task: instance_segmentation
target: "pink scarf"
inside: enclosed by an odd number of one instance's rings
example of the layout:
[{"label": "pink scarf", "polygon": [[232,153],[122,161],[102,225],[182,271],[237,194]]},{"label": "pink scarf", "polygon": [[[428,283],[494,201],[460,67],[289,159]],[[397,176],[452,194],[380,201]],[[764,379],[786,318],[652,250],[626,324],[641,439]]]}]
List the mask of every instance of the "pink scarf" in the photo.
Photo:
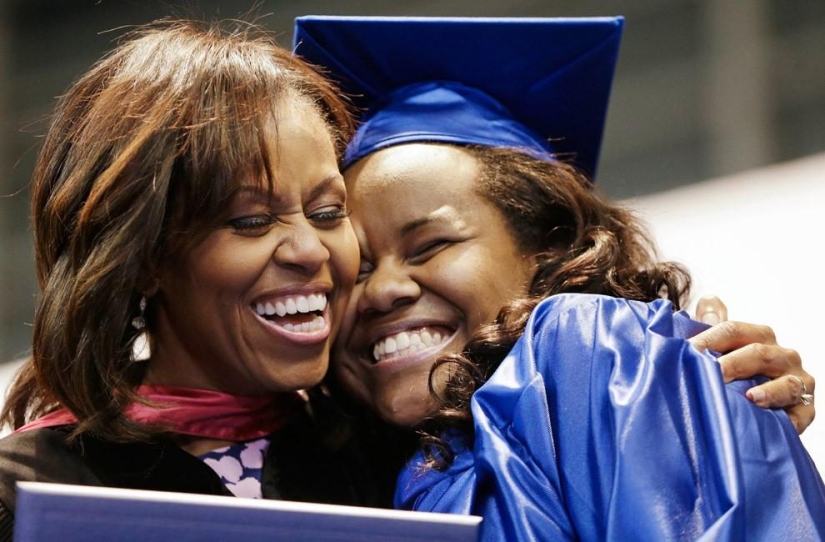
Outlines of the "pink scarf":
[{"label": "pink scarf", "polygon": [[[137,390],[142,397],[157,404],[157,408],[134,403],[125,408],[125,415],[133,421],[149,424],[157,423],[178,434],[232,441],[245,441],[269,435],[290,421],[303,401],[297,393],[282,393],[258,397],[236,396],[212,390],[153,385],[142,385]],[[66,409],[59,409],[27,424],[15,432],[21,432],[39,428],[73,424],[77,421],[73,414]]]}]

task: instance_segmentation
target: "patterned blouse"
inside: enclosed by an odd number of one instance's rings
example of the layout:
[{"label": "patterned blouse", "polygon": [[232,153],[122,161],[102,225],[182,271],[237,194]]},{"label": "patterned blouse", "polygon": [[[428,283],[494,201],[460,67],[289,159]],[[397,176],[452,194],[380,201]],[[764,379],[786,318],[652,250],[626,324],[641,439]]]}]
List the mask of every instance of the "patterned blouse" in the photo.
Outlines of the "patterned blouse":
[{"label": "patterned blouse", "polygon": [[235,444],[214,450],[201,455],[200,458],[220,476],[222,481],[231,492],[237,497],[260,499],[262,495],[261,484],[263,462],[270,442],[266,436],[255,440]]}]

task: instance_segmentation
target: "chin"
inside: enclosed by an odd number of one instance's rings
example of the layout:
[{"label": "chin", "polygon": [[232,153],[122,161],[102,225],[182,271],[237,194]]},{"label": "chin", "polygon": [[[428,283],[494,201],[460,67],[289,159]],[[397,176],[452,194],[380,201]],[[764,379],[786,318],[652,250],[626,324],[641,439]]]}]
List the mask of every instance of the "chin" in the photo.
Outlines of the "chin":
[{"label": "chin", "polygon": [[283,374],[280,378],[276,377],[276,385],[280,384],[281,389],[276,391],[291,392],[311,388],[319,384],[325,375],[327,370],[327,364],[319,362],[315,366],[310,366],[296,367],[292,374]]},{"label": "chin", "polygon": [[423,396],[408,392],[406,396],[400,399],[385,401],[378,405],[376,409],[380,417],[387,422],[400,427],[415,428],[425,419],[435,413],[435,405],[428,392]]}]

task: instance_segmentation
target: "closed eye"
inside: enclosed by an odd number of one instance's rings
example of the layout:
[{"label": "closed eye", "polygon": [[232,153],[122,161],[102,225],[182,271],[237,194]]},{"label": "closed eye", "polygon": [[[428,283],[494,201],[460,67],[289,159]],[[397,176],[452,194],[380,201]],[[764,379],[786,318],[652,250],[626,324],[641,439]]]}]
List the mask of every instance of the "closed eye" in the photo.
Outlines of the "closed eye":
[{"label": "closed eye", "polygon": [[307,214],[308,219],[320,227],[332,227],[336,226],[346,219],[351,214],[342,205],[335,205],[333,206],[327,206]]},{"label": "closed eye", "polygon": [[444,249],[455,243],[454,240],[446,238],[439,238],[425,243],[415,248],[412,252],[408,259],[411,263],[416,264],[422,263],[434,256]]},{"label": "closed eye", "polygon": [[356,284],[362,282],[368,278],[370,274],[374,271],[374,265],[370,262],[361,258]]},{"label": "closed eye", "polygon": [[238,233],[245,235],[261,235],[267,232],[277,220],[275,217],[269,214],[254,215],[241,217],[228,220],[226,224]]}]

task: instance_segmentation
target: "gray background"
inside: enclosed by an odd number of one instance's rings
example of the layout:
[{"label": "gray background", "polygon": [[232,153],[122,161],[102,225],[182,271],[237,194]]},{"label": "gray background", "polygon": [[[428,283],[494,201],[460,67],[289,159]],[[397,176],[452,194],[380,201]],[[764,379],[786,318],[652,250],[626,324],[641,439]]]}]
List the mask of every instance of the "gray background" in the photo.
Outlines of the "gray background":
[{"label": "gray background", "polygon": [[[260,21],[280,33],[282,45],[290,45],[293,17],[309,14],[374,15],[549,16],[625,15],[626,27],[605,137],[598,183],[615,198],[638,196],[825,151],[825,3],[821,0],[619,0],[614,2],[513,0],[438,1],[432,0],[384,2],[364,0],[351,2],[274,0],[257,2],[256,14],[270,14]],[[27,352],[36,293],[28,221],[27,183],[47,117],[57,96],[111,46],[121,27],[177,13],[213,18],[238,17],[254,6],[252,1],[0,0],[0,256],[0,362]]]}]

